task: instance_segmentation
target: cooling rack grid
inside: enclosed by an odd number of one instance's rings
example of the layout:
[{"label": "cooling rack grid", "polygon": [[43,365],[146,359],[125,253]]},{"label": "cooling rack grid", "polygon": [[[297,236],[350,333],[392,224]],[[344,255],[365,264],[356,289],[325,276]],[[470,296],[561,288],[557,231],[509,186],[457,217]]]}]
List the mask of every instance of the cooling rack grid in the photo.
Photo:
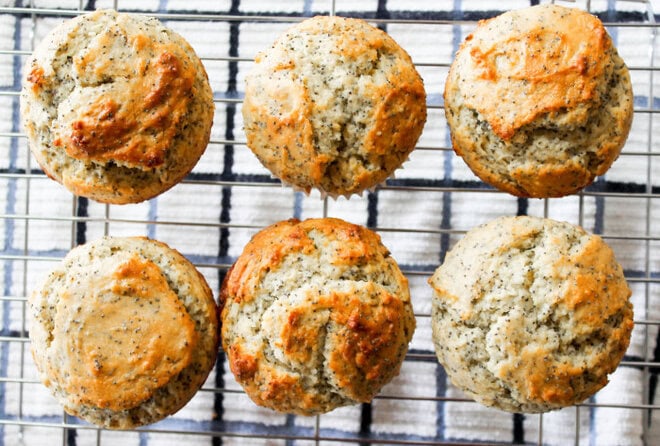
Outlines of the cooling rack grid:
[{"label": "cooling rack grid", "polygon": [[[628,1],[557,2],[589,10],[603,20],[631,71],[635,95],[635,114],[630,138],[611,170],[583,192],[563,199],[523,200],[492,190],[479,181],[451,150],[442,107],[442,92],[447,70],[458,45],[480,19],[539,2],[508,0],[493,2],[474,1],[388,0],[206,1],[200,0],[100,1],[0,0],[0,331],[0,445],[203,444],[260,445],[393,444],[660,444],[660,393],[657,383],[660,370],[660,227],[654,223],[660,215],[660,90],[656,15],[660,2]],[[235,383],[222,354],[204,387],[183,410],[159,423],[134,431],[105,431],[66,415],[39,382],[29,352],[26,322],[26,298],[35,284],[71,247],[104,235],[145,235],[170,244],[196,263],[216,293],[223,276],[252,234],[279,219],[333,216],[376,229],[410,280],[418,328],[400,374],[371,404],[344,408],[313,418],[280,415],[254,406]],[[633,290],[636,326],[631,346],[610,384],[585,404],[542,415],[515,415],[487,409],[467,399],[449,384],[433,353],[430,331],[430,289],[425,282],[457,239],[469,228],[501,215],[539,215],[569,221],[599,234],[612,246]],[[101,7],[155,15],[189,40],[206,65],[214,92],[216,111],[211,142],[198,165],[183,183],[149,202],[124,206],[103,205],[74,196],[45,177],[31,157],[19,121],[18,99],[22,66],[34,46],[53,26],[68,18]],[[388,32],[410,53],[425,82],[430,118],[410,160],[383,186],[358,198],[323,199],[314,191],[309,197],[278,184],[246,148],[242,129],[241,107],[244,76],[258,50],[264,49],[290,24],[318,13],[366,18]]]}]

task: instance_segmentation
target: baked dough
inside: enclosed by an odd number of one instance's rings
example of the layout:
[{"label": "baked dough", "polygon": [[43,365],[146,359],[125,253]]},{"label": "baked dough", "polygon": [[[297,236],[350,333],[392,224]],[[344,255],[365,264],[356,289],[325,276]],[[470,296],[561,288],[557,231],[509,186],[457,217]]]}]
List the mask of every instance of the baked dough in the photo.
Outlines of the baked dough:
[{"label": "baked dough", "polygon": [[33,357],[41,379],[68,413],[103,427],[126,429],[156,422],[184,406],[202,385],[214,365],[218,347],[218,311],[212,293],[203,277],[187,259],[163,243],[141,237],[121,238],[105,237],[73,249],[53,270],[29,298],[30,336]]},{"label": "baked dough", "polygon": [[30,149],[45,173],[75,194],[102,202],[119,204],[139,202],[154,197],[180,182],[195,165],[205,150],[209,140],[214,111],[213,96],[204,67],[192,48],[182,37],[164,26],[155,18],[106,10],[101,10],[71,19],[56,27],[38,46],[25,65],[21,103],[22,122],[28,136]]},{"label": "baked dough", "polygon": [[545,4],[508,12],[489,20],[481,21],[473,33],[464,40],[451,66],[444,91],[446,119],[449,125],[454,150],[482,180],[499,189],[521,197],[559,197],[579,191],[607,171],[618,156],[628,136],[633,115],[633,93],[628,70],[599,19],[582,10],[550,4]]},{"label": "baked dough", "polygon": [[359,19],[319,16],[304,21],[292,27],[276,40],[270,48],[258,54],[255,64],[245,79],[245,97],[242,110],[248,146],[267,169],[282,181],[308,193],[313,187],[330,196],[358,194],[383,182],[406,161],[421,133],[426,120],[426,96],[423,83],[408,54],[386,33]]},{"label": "baked dough", "polygon": [[231,371],[255,403],[281,412],[308,415],[324,413],[338,407],[371,401],[383,386],[398,374],[415,327],[407,280],[376,234],[366,228],[337,219],[326,218],[301,221],[291,220],[280,222],[264,229],[253,237],[226,276],[221,289],[222,342]]},{"label": "baked dough", "polygon": [[633,312],[630,300],[631,292],[612,251],[601,238],[568,223],[533,217],[502,217],[471,230],[451,250],[429,281],[434,291],[432,306],[432,333],[437,356],[452,383],[480,403],[508,411],[532,413],[549,411],[582,402],[607,384],[609,374],[615,370],[628,347],[633,326]]}]

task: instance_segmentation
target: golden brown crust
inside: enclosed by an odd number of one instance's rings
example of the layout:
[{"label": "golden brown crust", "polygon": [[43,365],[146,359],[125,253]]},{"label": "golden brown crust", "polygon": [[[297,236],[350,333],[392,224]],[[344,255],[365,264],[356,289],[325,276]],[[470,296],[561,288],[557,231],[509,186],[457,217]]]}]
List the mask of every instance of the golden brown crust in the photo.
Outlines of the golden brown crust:
[{"label": "golden brown crust", "polygon": [[365,228],[335,219],[290,220],[277,223],[261,231],[253,237],[226,276],[220,292],[223,347],[228,357],[231,371],[255,403],[283,412],[309,415],[326,412],[340,406],[370,401],[380,388],[397,374],[415,327],[406,280],[375,233]]},{"label": "golden brown crust", "polygon": [[[426,118],[426,95],[422,80],[407,53],[387,34],[361,20],[335,17],[315,17],[295,25],[278,39],[270,49],[258,55],[254,69],[246,78],[246,90],[243,111],[248,146],[269,170],[284,181],[308,192],[314,187],[333,196],[359,193],[382,182],[407,159],[422,131]],[[327,66],[326,72],[315,68],[319,64]]]},{"label": "golden brown crust", "polygon": [[335,266],[351,266],[362,261],[368,262],[375,257],[384,255],[386,251],[380,243],[380,239],[375,233],[359,225],[343,224],[339,219],[327,218],[325,219],[310,219],[302,221],[294,219],[279,222],[257,233],[245,247],[242,253],[230,269],[223,284],[221,292],[221,302],[230,297],[240,303],[248,302],[255,297],[254,291],[265,274],[277,268],[284,258],[291,253],[297,253],[309,255],[320,248],[310,236],[310,231],[321,232],[324,236],[339,241],[329,261]]},{"label": "golden brown crust", "polygon": [[517,196],[528,197],[559,197],[579,191],[608,170],[619,154],[628,136],[633,116],[633,96],[629,73],[601,22],[597,18],[582,10],[547,4],[512,11],[482,22],[461,46],[451,66],[444,90],[446,118],[450,127],[453,148],[477,176],[490,185]]},{"label": "golden brown crust", "polygon": [[445,260],[429,281],[435,292],[432,316],[433,335],[438,357],[453,382],[482,404],[514,412],[545,412],[581,402],[601,389],[608,381],[608,375],[615,370],[629,345],[633,322],[631,292],[612,251],[601,238],[566,223],[531,217],[500,218],[472,230],[449,252]]},{"label": "golden brown crust", "polygon": [[213,366],[218,346],[218,312],[212,293],[203,277],[182,255],[162,243],[143,238],[106,238],[74,248],[30,297],[32,353],[42,380],[63,405],[66,412],[101,426],[112,428],[129,428],[155,422],[178,410],[187,403],[204,381]]},{"label": "golden brown crust", "polygon": [[248,302],[255,297],[253,291],[258,285],[263,275],[271,270],[272,266],[277,266],[286,255],[292,252],[307,253],[314,248],[313,241],[307,236],[307,232],[299,224],[298,220],[293,219],[283,222],[279,222],[269,227],[268,231],[259,231],[245,247],[242,253],[230,269],[223,283],[220,295],[222,304],[228,297],[239,303]]},{"label": "golden brown crust", "polygon": [[516,12],[512,12],[507,20],[495,18],[478,22],[479,31],[470,35],[463,44],[461,50],[470,52],[469,64],[463,67],[459,82],[461,90],[471,92],[465,98],[465,105],[478,111],[490,125],[496,135],[506,140],[511,138],[517,130],[544,114],[566,108],[574,107],[576,103],[592,100],[597,93],[597,86],[608,62],[603,56],[610,49],[611,41],[599,19],[578,9],[568,8],[561,11],[560,20],[555,20],[549,27],[548,20],[554,18],[552,10],[561,8],[549,4],[542,13],[526,16],[527,20],[516,17]]},{"label": "golden brown crust", "polygon": [[71,19],[53,30],[37,48],[26,64],[21,101],[22,120],[30,141],[30,149],[46,174],[62,184],[75,194],[89,197],[98,201],[118,204],[138,202],[154,197],[178,183],[194,166],[204,151],[209,140],[214,108],[212,94],[204,67],[192,48],[183,38],[152,18],[106,10],[101,10]]},{"label": "golden brown crust", "polygon": [[[577,395],[571,382],[584,374],[584,369],[575,366],[570,362],[548,364],[547,359],[551,353],[546,349],[535,346],[535,347],[522,350],[520,357],[520,367],[502,367],[501,372],[502,377],[508,375],[524,384],[523,392],[528,400],[554,407],[564,407],[583,400],[582,395]],[[607,383],[607,375],[602,375],[592,382],[588,394],[592,394]]]},{"label": "golden brown crust", "polygon": [[[65,384],[63,390],[73,396],[70,402],[118,411],[132,408],[150,398],[155,390],[161,387],[191,363],[191,350],[196,349],[197,337],[193,322],[156,265],[135,256],[120,264],[105,277],[88,277],[87,281],[76,282],[72,290],[60,290],[62,298],[58,303],[62,308],[57,311],[55,326],[64,332],[54,330],[52,335],[55,340],[67,343],[61,348],[70,352],[69,356],[49,363],[49,374],[54,379]],[[70,298],[82,292],[80,288],[95,290],[94,297],[87,300],[77,313],[75,325],[80,331],[79,337],[67,337],[73,331],[66,308],[77,303]],[[107,299],[106,292],[114,296],[135,296],[134,299]],[[150,310],[155,308],[160,318],[154,319]],[[150,339],[148,344],[139,343],[136,338]]]},{"label": "golden brown crust", "polygon": [[[577,329],[575,335],[590,335],[594,327],[598,327],[621,314],[627,315],[619,326],[596,335],[606,340],[608,348],[594,349],[588,362],[588,371],[584,365],[576,366],[575,361],[568,359],[553,363],[547,360],[553,353],[547,348],[523,349],[519,366],[501,369],[500,377],[510,373],[520,383],[526,383],[525,393],[529,400],[558,407],[568,406],[584,400],[608,384],[607,376],[615,370],[630,341],[630,335],[633,327],[632,314],[628,299],[631,293],[625,280],[620,280],[622,268],[613,260],[611,251],[600,237],[593,237],[589,239],[579,251],[570,256],[558,258],[550,270],[549,278],[567,284],[555,303],[564,307],[566,311],[572,313],[572,317],[585,326]],[[587,373],[593,378],[584,384],[584,377]],[[605,294],[616,298],[602,298]]]},{"label": "golden brown crust", "polygon": [[[381,306],[374,306],[374,301],[362,302],[353,296],[334,293],[330,295],[331,320],[343,329],[332,333],[336,347],[329,356],[328,367],[337,378],[338,384],[352,400],[369,403],[377,391],[391,379],[392,371],[400,369],[400,340],[402,335],[400,328],[405,311],[403,303],[395,296],[381,290],[370,289],[368,293],[376,296],[375,300]],[[304,337],[308,343],[315,338],[314,333],[309,333]],[[298,325],[292,324],[292,330],[296,331]]]},{"label": "golden brown crust", "polygon": [[[172,45],[156,45],[153,51],[156,56],[146,60],[143,53],[136,61],[140,76],[134,78],[115,96],[101,95],[77,111],[77,118],[69,123],[69,127],[59,128],[54,142],[55,146],[62,146],[68,155],[77,159],[104,163],[113,161],[128,166],[146,170],[162,166],[168,149],[174,142],[179,122],[188,110],[190,98],[194,93],[192,89],[195,73],[190,63],[182,63]],[[98,56],[90,51],[85,59],[79,61],[79,70],[84,72],[86,63]],[[137,35],[129,39],[129,45],[135,46],[130,40],[143,40],[145,36]],[[143,101],[134,101],[134,97],[143,97]]]}]

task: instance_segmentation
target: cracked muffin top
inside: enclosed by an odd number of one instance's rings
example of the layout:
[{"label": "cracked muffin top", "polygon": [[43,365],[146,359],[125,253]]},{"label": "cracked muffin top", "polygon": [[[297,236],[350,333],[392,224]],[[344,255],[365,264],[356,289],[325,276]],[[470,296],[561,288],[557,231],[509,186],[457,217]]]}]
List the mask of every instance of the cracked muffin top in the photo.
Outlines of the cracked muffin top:
[{"label": "cracked muffin top", "polygon": [[568,223],[526,216],[499,218],[471,230],[451,250],[429,281],[435,293],[432,305],[432,333],[437,356],[453,384],[480,403],[512,412],[545,412],[582,402],[607,384],[609,374],[615,370],[629,345],[633,322],[631,292],[611,249],[602,239]]},{"label": "cracked muffin top", "polygon": [[370,401],[399,371],[415,328],[407,281],[377,234],[363,227],[332,218],[282,221],[264,229],[253,237],[226,276],[220,292],[222,344],[234,376],[255,403],[281,412],[308,415],[324,413],[338,407]]},{"label": "cracked muffin top", "polygon": [[264,166],[284,182],[308,193],[313,187],[330,196],[358,194],[383,182],[405,161],[417,142],[426,120],[426,96],[423,83],[408,54],[386,33],[359,19],[319,16],[304,21],[292,27],[276,40],[270,48],[258,54],[254,66],[245,79],[245,100],[242,108],[247,144]]},{"label": "cracked muffin top", "polygon": [[463,42],[452,63],[445,85],[445,115],[450,128],[453,148],[475,174],[486,183],[516,196],[531,197],[561,197],[581,190],[607,171],[618,156],[628,136],[633,116],[633,94],[629,72],[601,21],[587,11],[550,4],[545,4],[507,12],[488,20],[480,21],[476,29]]},{"label": "cracked muffin top", "polygon": [[139,202],[154,197],[178,183],[195,165],[205,150],[209,139],[214,110],[212,93],[204,67],[192,48],[181,36],[164,26],[154,18],[108,10],[101,10],[66,21],[52,31],[38,46],[25,65],[21,101],[21,115],[32,153],[46,174],[66,187],[73,193],[102,202],[119,204]]}]

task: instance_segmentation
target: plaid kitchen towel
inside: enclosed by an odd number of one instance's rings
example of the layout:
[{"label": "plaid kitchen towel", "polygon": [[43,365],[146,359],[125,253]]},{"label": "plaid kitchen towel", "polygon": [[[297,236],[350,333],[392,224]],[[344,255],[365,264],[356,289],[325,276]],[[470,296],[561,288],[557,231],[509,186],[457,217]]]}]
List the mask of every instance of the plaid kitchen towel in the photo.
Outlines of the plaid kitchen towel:
[{"label": "plaid kitchen towel", "polygon": [[[636,445],[660,443],[660,388],[657,384],[660,349],[657,342],[660,317],[660,228],[654,222],[660,215],[660,125],[660,77],[653,68],[660,49],[653,25],[660,2],[620,1],[562,2],[597,13],[606,23],[619,51],[630,67],[635,91],[635,116],[629,141],[611,170],[581,194],[553,200],[520,199],[486,188],[451,150],[441,102],[444,80],[455,50],[478,20],[539,1],[323,0],[268,1],[262,0],[190,0],[108,1],[0,0],[0,287],[0,445],[63,443],[69,445],[105,444],[150,445],[200,444],[255,445],[300,445],[356,443],[442,444],[449,443]],[[26,330],[25,295],[72,246],[106,235],[146,235],[170,244],[196,263],[216,293],[224,273],[257,229],[283,219],[332,216],[376,228],[410,280],[418,327],[400,374],[371,404],[344,408],[313,418],[281,415],[255,406],[238,388],[222,355],[204,387],[182,411],[152,426],[129,432],[101,431],[65,414],[39,382],[30,356]],[[516,415],[485,408],[465,398],[447,379],[434,357],[430,326],[430,289],[425,281],[464,231],[499,216],[518,214],[545,216],[575,223],[605,236],[625,270],[633,291],[636,327],[624,362],[612,376],[610,384],[584,405],[541,415]],[[183,183],[144,204],[108,206],[75,197],[43,175],[29,153],[19,122],[18,97],[22,65],[33,46],[54,26],[82,10],[109,8],[157,15],[191,43],[205,63],[217,101],[211,144],[197,166]],[[256,52],[265,48],[297,18],[331,13],[377,20],[406,49],[417,65],[428,92],[429,117],[416,151],[384,188],[348,199],[324,200],[314,191],[308,196],[279,185],[245,146],[240,108],[244,77]]]}]

